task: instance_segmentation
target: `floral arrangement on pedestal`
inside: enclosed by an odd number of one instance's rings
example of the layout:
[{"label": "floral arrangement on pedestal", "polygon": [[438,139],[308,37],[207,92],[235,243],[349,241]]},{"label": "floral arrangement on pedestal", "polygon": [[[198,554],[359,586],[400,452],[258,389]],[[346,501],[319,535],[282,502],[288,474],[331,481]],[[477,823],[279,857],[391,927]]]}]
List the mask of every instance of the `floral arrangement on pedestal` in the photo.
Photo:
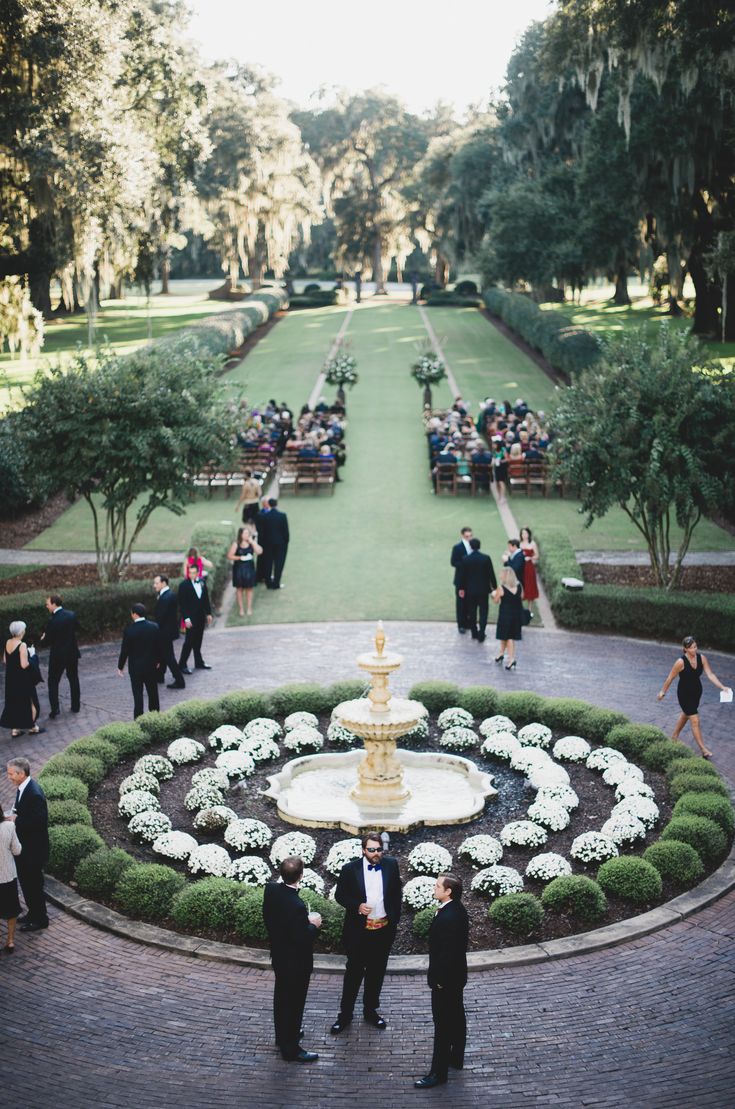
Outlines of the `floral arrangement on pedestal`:
[{"label": "floral arrangement on pedestal", "polygon": [[355,358],[349,351],[349,344],[341,341],[336,347],[332,355],[324,364],[325,379],[328,384],[338,387],[338,398],[344,404],[344,386],[352,388],[358,383],[357,362]]},{"label": "floral arrangement on pedestal", "polygon": [[423,350],[417,362],[412,365],[411,374],[420,386],[424,387],[424,405],[432,408],[432,397],[431,386],[437,384],[447,376],[444,364],[432,348]]}]

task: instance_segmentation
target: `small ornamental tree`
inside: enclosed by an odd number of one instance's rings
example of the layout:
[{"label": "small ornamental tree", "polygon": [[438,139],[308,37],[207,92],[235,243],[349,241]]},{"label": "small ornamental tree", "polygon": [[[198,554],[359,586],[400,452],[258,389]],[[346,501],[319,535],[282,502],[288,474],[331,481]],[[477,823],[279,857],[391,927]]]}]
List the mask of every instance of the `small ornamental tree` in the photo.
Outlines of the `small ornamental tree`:
[{"label": "small ornamental tree", "polygon": [[[718,365],[706,364],[697,341],[663,324],[654,343],[642,333],[623,335],[607,342],[601,360],[562,392],[552,416],[556,473],[579,491],[588,526],[618,504],[643,536],[657,584],[668,590],[678,586],[683,562],[695,528],[703,515],[717,511],[730,501],[730,486],[735,466],[735,376],[726,374]],[[671,563],[673,522],[680,526],[682,534]]]},{"label": "small ornamental tree", "polygon": [[83,496],[93,514],[98,573],[103,583],[123,579],[136,541],[155,509],[163,507],[180,516],[192,491],[194,476],[205,466],[222,463],[231,455],[237,407],[225,405],[215,377],[220,361],[203,353],[193,340],[184,340],[161,351],[149,347],[122,358],[106,350],[93,358],[81,352],[66,366],[55,365],[48,373],[37,373],[22,414],[22,438],[42,480],[46,476],[72,500]]}]

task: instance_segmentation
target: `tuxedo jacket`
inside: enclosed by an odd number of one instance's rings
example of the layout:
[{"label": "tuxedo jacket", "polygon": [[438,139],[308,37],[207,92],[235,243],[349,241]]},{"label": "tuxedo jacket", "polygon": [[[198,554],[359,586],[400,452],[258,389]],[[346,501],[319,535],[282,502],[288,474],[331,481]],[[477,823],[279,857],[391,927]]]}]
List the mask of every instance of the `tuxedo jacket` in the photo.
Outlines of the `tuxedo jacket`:
[{"label": "tuxedo jacket", "polygon": [[154,671],[161,657],[161,639],[158,624],[148,619],[140,619],[127,625],[124,630],[118,664],[118,669],[122,670],[127,661],[130,677],[142,677]]},{"label": "tuxedo jacket", "polygon": [[263,903],[263,916],[269,939],[272,963],[277,972],[310,974],[313,967],[313,944],[317,929],[308,919],[308,909],[297,890],[280,882],[270,881],[265,885]]},{"label": "tuxedo jacket", "polygon": [[288,520],[286,514],[277,509],[271,508],[268,512],[259,514],[257,524],[259,537],[263,536],[267,547],[274,550],[287,548],[289,541],[289,533]]},{"label": "tuxedo jacket", "polygon": [[67,661],[81,658],[77,640],[78,623],[76,615],[73,611],[59,608],[51,616],[44,631],[43,644],[50,648],[50,661]]},{"label": "tuxedo jacket", "polygon": [[178,602],[182,620],[190,619],[195,626],[204,624],[207,616],[211,614],[211,608],[206,581],[202,580],[202,597],[198,598],[193,583],[188,579],[184,579],[178,589]]},{"label": "tuxedo jacket", "polygon": [[469,932],[468,914],[461,901],[450,900],[440,908],[431,924],[429,932],[429,964],[427,977],[429,986],[433,988],[440,986],[446,989],[461,989],[467,982],[467,952]]},{"label": "tuxedo jacket", "polygon": [[455,571],[454,576],[454,583],[455,588],[461,588],[459,577],[459,568],[463,562],[468,556],[464,543],[460,541],[452,547],[450,562]]},{"label": "tuxedo jacket", "polygon": [[508,561],[508,566],[513,569],[522,587],[524,583],[525,561],[525,557],[522,551],[519,549]]},{"label": "tuxedo jacket", "polygon": [[19,858],[22,865],[27,864],[42,866],[47,861],[49,854],[48,819],[48,809],[45,795],[41,787],[34,779],[30,778],[15,806],[16,812],[15,829],[22,846],[22,853]]},{"label": "tuxedo jacket", "polygon": [[494,569],[490,557],[479,551],[473,551],[463,560],[458,568],[459,586],[469,596],[488,596],[491,590],[495,589],[497,584]]},{"label": "tuxedo jacket", "polygon": [[[363,867],[363,854],[359,858],[346,863],[339,876],[334,899],[346,909],[342,938],[346,948],[359,941],[365,931],[366,918],[358,912],[359,905],[366,903],[366,892]],[[390,931],[394,936],[400,917],[402,904],[401,893],[402,888],[397,860],[389,856],[382,858],[381,869],[384,903]]]},{"label": "tuxedo jacket", "polygon": [[153,617],[160,630],[162,641],[169,643],[179,638],[179,626],[177,596],[170,588],[159,593],[155,606]]}]

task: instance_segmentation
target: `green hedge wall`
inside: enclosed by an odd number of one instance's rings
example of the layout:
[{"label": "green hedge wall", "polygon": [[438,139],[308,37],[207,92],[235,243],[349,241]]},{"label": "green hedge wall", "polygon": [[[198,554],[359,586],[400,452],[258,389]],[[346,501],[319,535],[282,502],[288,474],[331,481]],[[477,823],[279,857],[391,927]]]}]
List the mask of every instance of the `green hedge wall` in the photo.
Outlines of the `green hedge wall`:
[{"label": "green hedge wall", "polygon": [[483,299],[488,310],[502,319],[512,330],[543,355],[555,370],[562,372],[570,377],[595,363],[600,356],[601,348],[598,338],[591,332],[576,326],[559,312],[542,310],[528,296],[493,287],[484,292]]},{"label": "green hedge wall", "polygon": [[239,307],[207,317],[173,333],[155,340],[153,344],[157,349],[171,349],[183,344],[195,343],[198,348],[212,354],[226,354],[242,345],[249,335],[272,317],[275,312],[287,306],[288,300],[285,290],[270,286],[247,298]]}]

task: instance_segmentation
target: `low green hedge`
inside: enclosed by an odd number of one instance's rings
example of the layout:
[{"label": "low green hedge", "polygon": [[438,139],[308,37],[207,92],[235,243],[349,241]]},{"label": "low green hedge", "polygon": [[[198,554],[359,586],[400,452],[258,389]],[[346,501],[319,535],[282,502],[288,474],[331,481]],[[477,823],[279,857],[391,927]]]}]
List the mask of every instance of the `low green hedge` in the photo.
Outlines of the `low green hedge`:
[{"label": "low green hedge", "polygon": [[236,903],[234,910],[234,927],[237,934],[244,941],[258,940],[263,941],[268,938],[263,916],[263,900],[264,890],[259,887],[245,887],[242,895]]},{"label": "low green hedge", "polygon": [[511,719],[520,727],[530,723],[539,721],[543,711],[544,698],[536,693],[520,690],[498,694],[498,711]]},{"label": "low green hedge", "polygon": [[662,730],[652,725],[634,724],[620,724],[611,729],[605,738],[605,745],[620,751],[627,758],[635,761],[642,758],[647,746],[661,742],[667,742],[668,738]]},{"label": "low green hedge", "polygon": [[193,341],[202,352],[225,355],[240,347],[251,334],[277,311],[287,306],[288,298],[285,290],[273,286],[252,294],[237,307],[199,320],[186,327],[155,340],[154,344],[157,350],[174,349],[180,345],[190,346]]},{"label": "low green hedge", "polygon": [[74,874],[75,881],[79,890],[85,897],[108,899],[112,897],[114,890],[124,871],[135,864],[135,859],[125,851],[119,848],[111,848],[104,846],[90,853],[77,864]]},{"label": "low green hedge", "polygon": [[102,726],[94,733],[94,737],[106,741],[116,748],[119,761],[134,757],[148,747],[150,742],[148,735],[137,723],[113,723]]},{"label": "low green hedge", "polygon": [[486,717],[499,713],[499,693],[490,686],[471,686],[460,690],[457,706],[462,708],[471,713],[474,718],[481,720]]},{"label": "low green hedge", "polygon": [[337,289],[315,289],[299,294],[294,294],[290,299],[289,306],[291,309],[314,308],[336,305],[339,300],[339,293]]},{"label": "low green hedge", "polygon": [[662,879],[681,889],[688,889],[695,885],[704,875],[704,866],[700,857],[691,844],[671,839],[656,841],[645,850],[643,858],[657,869]]},{"label": "low green hedge", "polygon": [[224,712],[229,722],[238,727],[242,727],[252,719],[269,716],[271,710],[270,701],[267,694],[256,692],[242,691],[227,694],[221,698],[221,704]]},{"label": "low green hedge", "polygon": [[722,781],[721,776],[711,762],[700,758],[687,756],[676,759],[669,763],[666,770],[666,777],[669,782],[681,774],[694,775],[698,777],[707,777]]},{"label": "low green hedge", "polygon": [[73,875],[79,862],[94,851],[105,846],[103,840],[95,830],[86,824],[64,824],[49,827],[49,839],[50,849],[48,867],[50,873],[61,879],[68,879]]},{"label": "low green hedge", "polygon": [[43,790],[48,802],[55,800],[69,800],[78,802],[84,805],[88,799],[89,790],[87,785],[79,778],[67,775],[55,774],[44,775],[42,782]]},{"label": "low green hedge", "polygon": [[184,887],[186,879],[171,867],[154,863],[137,863],[124,870],[114,890],[115,899],[124,911],[143,920],[161,920],[169,914],[174,897]]},{"label": "low green hedge", "polygon": [[436,908],[433,906],[429,906],[416,912],[412,922],[412,929],[413,933],[420,941],[427,942],[431,924],[436,915]]},{"label": "low green hedge", "polygon": [[[669,784],[671,799],[676,802],[683,794],[697,792],[718,794],[724,797],[728,796],[727,786],[721,778],[716,778],[695,772],[691,772],[687,769],[685,773],[679,773],[672,778]],[[692,760],[694,766],[698,764],[697,760]]]},{"label": "low green hedge", "polygon": [[601,351],[600,341],[594,333],[574,325],[572,321],[557,311],[542,310],[528,296],[493,287],[483,293],[484,304],[491,313],[500,317],[508,326],[546,358],[553,368],[571,377],[595,363],[599,358]]},{"label": "low green hedge", "polygon": [[176,894],[171,905],[171,917],[179,926],[195,931],[209,927],[218,929],[231,930],[235,924],[235,906],[242,894],[242,885],[226,878],[210,877],[187,885]]},{"label": "low green hedge", "polygon": [[662,830],[660,838],[665,841],[671,839],[690,844],[697,852],[707,866],[714,865],[724,857],[728,849],[728,838],[720,825],[706,817],[692,814],[674,816]]},{"label": "low green hedge", "polygon": [[659,872],[650,861],[634,856],[625,856],[607,860],[598,870],[597,881],[605,893],[640,905],[652,903],[662,895],[662,879]]},{"label": "low green hedge", "polygon": [[48,800],[48,820],[49,826],[78,824],[92,827],[92,816],[85,804],[76,800],[66,799]]},{"label": "low green hedge", "polygon": [[170,709],[163,712],[148,712],[137,718],[137,724],[144,732],[148,738],[148,745],[154,745],[165,742],[170,742],[181,735],[180,721],[175,709]]},{"label": "low green hedge", "polygon": [[270,694],[271,710],[277,715],[285,716],[298,711],[310,711],[318,715],[331,711],[332,706],[328,694],[328,689],[316,683],[290,683],[275,690]]},{"label": "low green hedge", "polygon": [[106,774],[120,759],[120,753],[116,746],[98,735],[94,735],[77,740],[68,745],[64,750],[64,755],[79,755],[92,758],[101,762]]},{"label": "low green hedge", "polygon": [[544,909],[572,917],[582,924],[593,924],[603,916],[607,908],[607,902],[604,892],[598,883],[592,879],[581,875],[568,875],[553,879],[545,888],[541,896],[541,902]]},{"label": "low green hedge", "polygon": [[496,899],[490,907],[488,913],[493,922],[514,936],[521,938],[526,938],[537,932],[543,921],[545,913],[542,903],[535,895],[528,893],[516,893],[502,896]]},{"label": "low green hedge", "polygon": [[483,306],[483,300],[478,294],[463,294],[453,290],[435,290],[430,292],[426,299],[426,307],[444,307],[449,306],[478,308]]},{"label": "low green hedge", "polygon": [[172,710],[180,735],[187,735],[192,732],[200,732],[209,733],[227,721],[221,700],[213,700],[193,699],[182,703]]},{"label": "low green hedge", "polygon": [[672,817],[689,814],[706,817],[719,825],[731,841],[735,830],[735,811],[729,799],[717,793],[699,792],[689,792],[683,794],[677,801],[673,809]]},{"label": "low green hedge", "polygon": [[329,899],[311,890],[302,889],[298,892],[301,898],[313,912],[319,913],[323,919],[317,937],[320,942],[330,947],[336,947],[340,942],[344,923],[345,909],[335,901]]},{"label": "low green hedge", "polygon": [[629,723],[629,719],[624,713],[614,710],[592,706],[582,716],[580,723],[582,729],[581,735],[591,741],[605,744],[607,735],[617,726]]},{"label": "low green hedge", "polygon": [[102,781],[106,774],[105,768],[100,760],[89,756],[61,752],[50,759],[43,768],[38,777],[42,785],[46,777],[62,775],[77,778],[90,787],[94,787]]},{"label": "low green hedge", "polygon": [[544,723],[554,731],[559,730],[566,734],[581,734],[582,722],[590,707],[589,703],[580,700],[569,698],[554,697],[545,699],[544,708]]},{"label": "low green hedge", "polygon": [[459,688],[453,683],[440,680],[430,680],[417,683],[409,690],[408,698],[419,701],[424,705],[429,713],[438,713],[447,708],[457,706],[460,694]]},{"label": "low green hedge", "polygon": [[642,764],[652,770],[662,772],[673,762],[687,761],[687,755],[695,762],[695,756],[682,742],[665,739],[653,743],[647,746],[642,753],[641,758]]}]

